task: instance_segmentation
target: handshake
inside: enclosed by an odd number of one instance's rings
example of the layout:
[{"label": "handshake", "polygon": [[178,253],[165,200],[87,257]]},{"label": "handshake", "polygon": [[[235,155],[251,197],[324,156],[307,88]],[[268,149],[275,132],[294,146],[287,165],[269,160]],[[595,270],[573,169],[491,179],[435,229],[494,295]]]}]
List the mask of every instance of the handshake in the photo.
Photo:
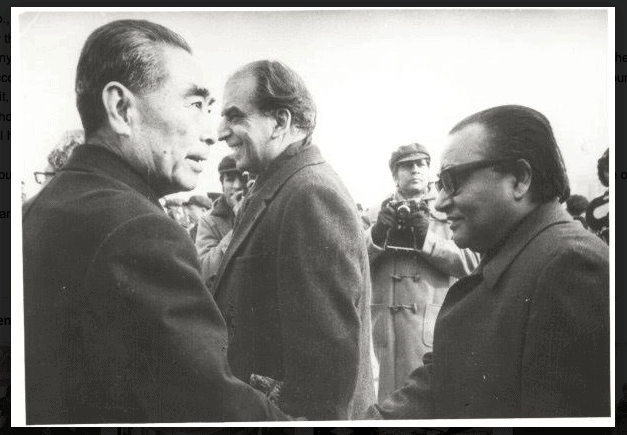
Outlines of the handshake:
[{"label": "handshake", "polygon": [[394,200],[388,197],[381,205],[381,209],[371,231],[372,239],[375,245],[388,249],[401,248],[402,250],[419,251],[424,244],[429,224],[429,206],[424,200]]}]

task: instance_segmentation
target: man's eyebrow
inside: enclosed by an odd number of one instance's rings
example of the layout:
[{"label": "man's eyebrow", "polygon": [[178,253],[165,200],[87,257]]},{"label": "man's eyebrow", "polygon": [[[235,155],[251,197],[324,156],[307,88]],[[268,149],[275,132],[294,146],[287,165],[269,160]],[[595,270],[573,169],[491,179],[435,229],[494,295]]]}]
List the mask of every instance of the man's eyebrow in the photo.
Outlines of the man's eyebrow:
[{"label": "man's eyebrow", "polygon": [[238,108],[234,106],[233,106],[226,108],[222,111],[221,116],[229,116],[240,115],[244,115],[245,113]]},{"label": "man's eyebrow", "polygon": [[[184,97],[195,96],[199,96],[204,98],[208,98],[210,95],[210,91],[206,88],[195,85],[191,85],[186,91],[184,95]],[[212,100],[211,102],[215,101],[215,100],[212,96]]]}]

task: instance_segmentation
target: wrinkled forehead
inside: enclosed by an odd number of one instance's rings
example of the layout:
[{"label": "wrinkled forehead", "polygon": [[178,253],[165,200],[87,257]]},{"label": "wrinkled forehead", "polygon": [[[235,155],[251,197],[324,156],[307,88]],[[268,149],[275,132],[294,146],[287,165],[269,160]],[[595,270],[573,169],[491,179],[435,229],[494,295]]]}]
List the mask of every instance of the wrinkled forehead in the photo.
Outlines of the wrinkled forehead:
[{"label": "wrinkled forehead", "polygon": [[467,126],[449,135],[445,144],[441,160],[441,169],[461,164],[488,158],[489,140],[487,129],[483,126],[475,123]]},{"label": "wrinkled forehead", "polygon": [[230,106],[241,107],[252,105],[252,97],[254,94],[256,87],[256,79],[250,73],[238,73],[228,79],[225,85],[223,100],[223,107],[227,110]]}]

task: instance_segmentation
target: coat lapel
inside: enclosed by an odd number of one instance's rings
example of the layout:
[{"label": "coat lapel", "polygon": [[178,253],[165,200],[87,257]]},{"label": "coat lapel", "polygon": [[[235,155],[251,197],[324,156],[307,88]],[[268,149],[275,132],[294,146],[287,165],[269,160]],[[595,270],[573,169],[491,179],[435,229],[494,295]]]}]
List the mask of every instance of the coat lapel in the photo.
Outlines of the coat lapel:
[{"label": "coat lapel", "polygon": [[256,185],[252,195],[248,198],[248,202],[241,219],[233,230],[233,237],[220,264],[213,287],[215,299],[221,291],[222,281],[225,273],[238,250],[251,234],[255,226],[265,213],[269,204],[270,204],[286,182],[297,172],[304,167],[311,165],[319,164],[325,162],[316,146],[312,145],[306,147],[299,153],[286,161],[264,182],[260,186]]},{"label": "coat lapel", "polygon": [[521,222],[507,238],[504,243],[495,255],[489,261],[479,266],[484,276],[485,284],[488,288],[493,288],[502,274],[503,274],[530,242],[539,234],[551,226],[568,222],[573,220],[556,200],[541,205]]}]

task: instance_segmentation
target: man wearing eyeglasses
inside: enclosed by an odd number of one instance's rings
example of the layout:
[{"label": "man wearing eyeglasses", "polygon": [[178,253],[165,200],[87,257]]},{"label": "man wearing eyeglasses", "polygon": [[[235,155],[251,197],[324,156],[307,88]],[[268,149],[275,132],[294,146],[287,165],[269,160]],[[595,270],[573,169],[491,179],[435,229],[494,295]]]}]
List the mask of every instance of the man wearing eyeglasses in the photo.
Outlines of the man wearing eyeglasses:
[{"label": "man wearing eyeglasses", "polygon": [[373,407],[385,418],[496,418],[519,417],[597,417],[610,415],[609,313],[609,271],[607,246],[573,219],[560,205],[569,195],[569,184],[562,158],[547,117],[534,110],[520,106],[500,106],[477,113],[463,120],[452,129],[442,158],[436,209],[447,214],[453,233],[453,239],[460,248],[470,248],[483,254],[480,266],[469,276],[461,279],[450,288],[436,322],[433,352],[425,357],[425,366],[413,372],[407,385],[393,393],[385,403]]},{"label": "man wearing eyeglasses", "polygon": [[434,210],[435,194],[429,190],[430,155],[426,147],[421,144],[402,145],[392,153],[389,163],[389,167],[396,186],[395,192],[384,200],[382,204],[367,211],[368,217],[375,223],[366,232],[373,290],[372,314],[374,350],[379,366],[378,399],[383,400],[395,390],[403,386],[411,372],[421,366],[424,355],[432,350],[434,326],[438,312],[449,288],[459,277],[466,276],[477,266],[479,259],[477,254],[468,249],[459,249],[451,239],[451,233],[445,215]]},{"label": "man wearing eyeglasses", "polygon": [[50,182],[57,172],[61,170],[68,160],[70,156],[76,147],[84,143],[84,133],[82,129],[71,130],[66,131],[61,138],[47,156],[48,163],[44,171],[37,171],[33,173],[36,183],[42,186],[44,186]]}]

